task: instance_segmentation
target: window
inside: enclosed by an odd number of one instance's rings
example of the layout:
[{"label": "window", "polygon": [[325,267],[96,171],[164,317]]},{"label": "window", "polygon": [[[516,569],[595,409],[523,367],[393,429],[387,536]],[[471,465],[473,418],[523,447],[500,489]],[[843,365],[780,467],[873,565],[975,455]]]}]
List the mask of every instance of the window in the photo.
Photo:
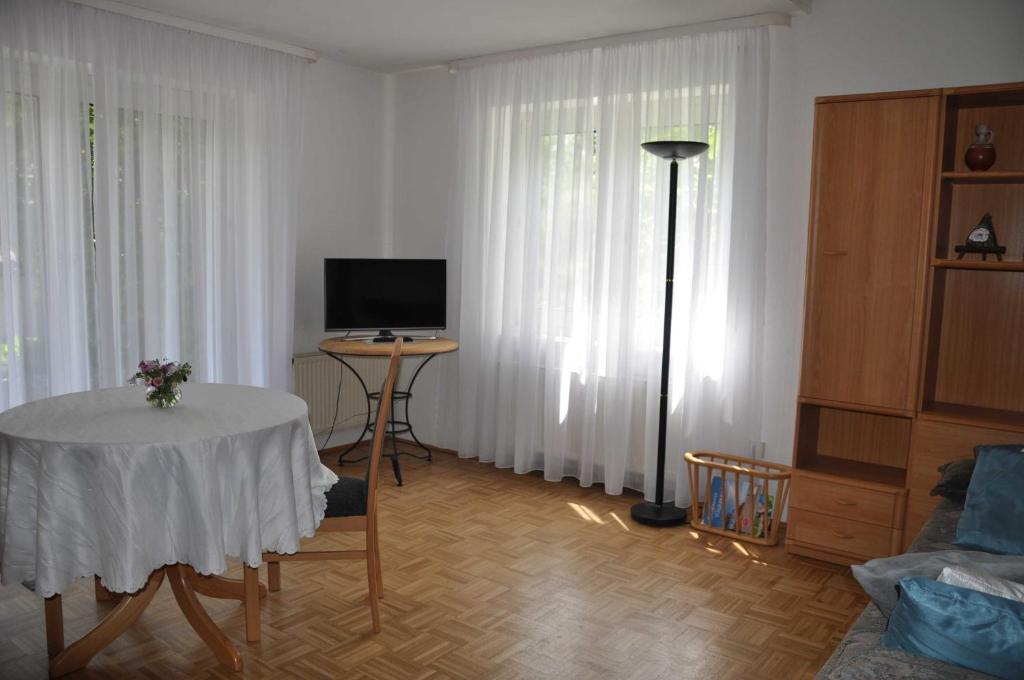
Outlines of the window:
[{"label": "window", "polygon": [[[632,295],[632,346],[650,352],[660,351],[661,343],[661,313],[665,265],[666,200],[658,201],[659,177],[664,181],[664,162],[633,145],[624,151],[633,155],[637,186],[634,217],[624,221],[607,215],[610,201],[602,196],[612,191],[622,179],[601,163],[621,163],[621,130],[582,126],[619,106],[620,99],[632,103],[633,95],[616,95],[605,99],[571,100],[521,105],[514,129],[511,125],[502,136],[512,150],[535,139],[535,154],[523,146],[521,168],[513,163],[508,170],[510,182],[519,178],[524,184],[524,201],[535,204],[527,212],[540,228],[532,235],[530,223],[522,225],[527,235],[523,257],[535,259],[535,280],[523,282],[537,294],[524,293],[523,305],[533,305],[535,315],[525,313],[507,319],[514,334],[522,333],[521,320],[533,316],[539,320],[535,333],[541,338],[574,348],[577,355],[607,336],[594,325],[607,324],[607,312],[597,300],[608,295]],[[689,205],[681,207],[677,242],[677,281],[690,281],[695,230],[685,225],[687,211],[696,212],[701,182],[715,189],[715,163],[720,143],[720,125],[713,123],[692,125],[643,125],[641,139],[707,139],[710,147],[703,162],[681,164],[680,192]],[[629,287],[614,292],[602,291],[590,284],[598,279],[595,268],[606,267],[606,259],[623,255],[602,250],[602,236],[596,231],[628,228],[635,223],[638,231],[632,239],[618,239],[630,243]],[[713,86],[704,90],[645,93],[642,97],[645,112],[656,119],[658,107],[683,110],[700,105],[705,90],[715,103],[727,89]],[[498,107],[491,115],[493,130],[510,118],[508,107]],[[719,251],[719,233],[712,229],[702,237],[713,241],[705,246]],[[676,288],[676,298],[690,296],[687,288]],[[602,138],[609,138],[613,147],[602,149]],[[719,208],[714,204],[709,209],[713,215]]]}]

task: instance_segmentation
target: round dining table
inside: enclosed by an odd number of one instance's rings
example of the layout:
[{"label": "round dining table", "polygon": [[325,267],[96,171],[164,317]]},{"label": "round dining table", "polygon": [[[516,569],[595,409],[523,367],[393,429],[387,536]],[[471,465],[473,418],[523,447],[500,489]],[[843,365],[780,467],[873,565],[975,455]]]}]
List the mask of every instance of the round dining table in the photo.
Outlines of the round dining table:
[{"label": "round dining table", "polygon": [[[124,387],[64,395],[20,405],[0,414],[0,584],[24,584],[43,598],[51,678],[78,670],[136,621],[166,577],[187,620],[222,663],[237,671],[243,666],[238,650],[208,616],[195,594],[244,600],[246,593],[266,595],[257,573],[263,552],[294,553],[303,537],[313,536],[326,511],[325,491],[336,483],[337,476],[320,463],[303,399],[284,392],[248,386],[187,383],[180,404],[167,409],[147,405],[143,387]],[[61,593],[80,577],[95,577],[97,598],[118,600],[98,625],[75,643],[64,645]],[[244,562],[242,580],[222,578],[228,555]],[[259,611],[246,612],[246,639],[259,639]]]}]

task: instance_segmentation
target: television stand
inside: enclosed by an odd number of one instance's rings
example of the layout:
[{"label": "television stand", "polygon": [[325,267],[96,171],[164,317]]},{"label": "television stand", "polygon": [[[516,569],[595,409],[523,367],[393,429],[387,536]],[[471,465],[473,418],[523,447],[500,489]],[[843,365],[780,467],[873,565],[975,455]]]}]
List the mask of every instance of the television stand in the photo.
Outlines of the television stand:
[{"label": "television stand", "polygon": [[[377,343],[393,343],[398,338],[389,330],[380,330],[377,337],[372,338],[372,342]],[[403,336],[404,342],[414,342],[415,338],[408,336]]]},{"label": "television stand", "polygon": [[[419,440],[412,427],[409,414],[409,405],[417,378],[422,370],[435,356],[456,351],[459,343],[451,339],[421,337],[413,344],[404,344],[402,350],[403,358],[411,357],[420,359],[407,385],[402,390],[397,382],[393,393],[390,417],[385,426],[385,436],[391,440],[391,451],[384,451],[383,455],[390,458],[396,481],[401,487],[402,480],[398,457],[405,454],[429,462],[432,458],[432,451]],[[362,443],[365,436],[374,430],[375,403],[379,406],[380,392],[372,392],[358,372],[346,359],[350,357],[388,357],[393,349],[362,339],[338,337],[323,340],[319,345],[320,351],[340,363],[343,370],[347,368],[357,380],[365,395],[366,402],[365,421],[362,431],[357,439],[342,450],[337,463],[356,462],[345,457]],[[413,445],[420,448],[426,455],[418,455],[407,450],[406,445]],[[395,407],[404,403],[404,413],[398,414]],[[343,447],[321,450],[321,454],[335,451]],[[408,434],[412,441],[397,438],[403,434]]]}]

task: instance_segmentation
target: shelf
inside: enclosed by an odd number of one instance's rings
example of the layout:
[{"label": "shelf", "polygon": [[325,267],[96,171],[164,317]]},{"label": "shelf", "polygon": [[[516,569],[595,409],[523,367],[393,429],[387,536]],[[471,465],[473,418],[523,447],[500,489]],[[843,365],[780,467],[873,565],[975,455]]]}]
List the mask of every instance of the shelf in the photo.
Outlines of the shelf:
[{"label": "shelf", "polygon": [[[1011,182],[1007,181],[998,182],[984,181],[945,182],[941,189],[937,215],[937,239],[932,253],[935,258],[953,261],[956,257],[956,246],[964,244],[969,233],[977,225],[984,214],[991,214],[1000,245],[1007,249],[1003,260],[1018,261],[1024,258],[1024,225],[1020,219],[1024,212],[1024,180]],[[980,261],[981,257],[975,254],[966,254],[965,259]],[[997,259],[994,254],[989,256],[990,261]]]},{"label": "shelf", "polygon": [[977,172],[965,171],[947,171],[940,174],[943,180],[959,183],[1024,183],[1024,171],[981,171]]},{"label": "shelf", "polygon": [[1024,413],[1020,412],[941,402],[928,402],[922,409],[919,415],[920,419],[972,426],[991,429],[998,429],[1024,432]]},{"label": "shelf", "polygon": [[827,456],[817,455],[798,462],[797,469],[808,472],[855,479],[866,482],[896,487],[904,486],[906,479],[906,469]]},{"label": "shelf", "polygon": [[903,409],[870,405],[851,402],[845,402],[806,396],[798,396],[798,404],[803,404],[841,410],[854,411],[879,415],[897,417],[912,418],[916,415],[913,409]]},{"label": "shelf", "polygon": [[1024,272],[1024,261],[967,260],[947,259],[934,258],[931,262],[932,267],[947,269],[978,270],[993,271],[1016,272]]}]

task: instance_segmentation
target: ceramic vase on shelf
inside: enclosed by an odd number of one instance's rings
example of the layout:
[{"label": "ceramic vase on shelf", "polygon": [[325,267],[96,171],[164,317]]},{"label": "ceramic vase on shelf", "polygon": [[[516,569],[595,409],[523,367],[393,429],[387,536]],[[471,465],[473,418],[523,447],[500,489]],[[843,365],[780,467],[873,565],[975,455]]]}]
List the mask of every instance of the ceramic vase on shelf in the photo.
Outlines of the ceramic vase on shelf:
[{"label": "ceramic vase on shelf", "polygon": [[996,159],[996,152],[994,146],[994,137],[995,133],[993,129],[984,124],[976,125],[975,131],[976,141],[968,147],[964,157],[965,164],[971,171],[984,171],[989,169],[994,163]]}]

